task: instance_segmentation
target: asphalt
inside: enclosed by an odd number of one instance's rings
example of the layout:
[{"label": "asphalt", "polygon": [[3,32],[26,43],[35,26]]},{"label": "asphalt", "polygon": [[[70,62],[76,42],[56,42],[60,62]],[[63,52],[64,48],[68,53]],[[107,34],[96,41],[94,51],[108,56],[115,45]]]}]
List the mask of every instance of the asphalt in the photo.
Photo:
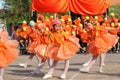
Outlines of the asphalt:
[{"label": "asphalt", "polygon": [[[67,74],[67,78],[63,80],[120,80],[120,55],[119,53],[115,54],[117,53],[107,53],[106,55],[105,62],[104,71],[103,73],[99,73],[99,57],[96,62],[91,69],[89,73],[82,73],[78,70],[81,68],[82,68],[82,64],[88,60],[91,56],[92,55],[77,54],[70,59],[70,66]],[[36,57],[34,57],[34,58],[28,66],[27,68],[26,68],[21,67],[17,64],[25,62],[25,60],[30,56],[28,55],[19,55],[19,56],[12,64],[5,68],[4,76],[4,80],[43,80],[42,78],[47,71],[48,69],[48,65],[47,61],[46,63],[42,69],[41,70],[39,74],[31,75],[33,76],[28,76],[28,74],[36,68],[38,63]],[[52,78],[48,79],[45,80],[62,80],[58,77],[62,74],[64,67],[63,69],[64,65],[64,61],[60,61],[55,70]]]}]

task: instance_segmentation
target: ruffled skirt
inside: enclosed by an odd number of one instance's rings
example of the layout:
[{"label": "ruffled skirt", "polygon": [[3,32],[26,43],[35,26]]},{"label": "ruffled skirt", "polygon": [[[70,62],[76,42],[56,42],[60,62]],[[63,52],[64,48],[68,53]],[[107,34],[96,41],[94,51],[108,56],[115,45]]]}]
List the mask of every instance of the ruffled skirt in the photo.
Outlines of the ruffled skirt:
[{"label": "ruffled skirt", "polygon": [[14,61],[18,56],[19,50],[12,48],[6,48],[0,47],[0,67],[6,67]]},{"label": "ruffled skirt", "polygon": [[52,55],[52,58],[57,61],[60,60],[65,60],[70,58],[76,54],[79,50],[80,46],[79,41],[79,39],[74,36],[72,36],[68,39],[70,40],[67,40],[62,44],[58,46],[53,48],[54,51]]},{"label": "ruffled skirt", "polygon": [[12,48],[17,48],[19,43],[15,40],[9,40],[5,42],[6,45]]},{"label": "ruffled skirt", "polygon": [[101,54],[108,51],[109,50],[114,46],[115,46],[115,45],[118,41],[118,37],[116,35],[108,34],[110,33],[104,34],[105,33],[102,34],[98,37],[96,37],[95,41],[91,41],[89,44],[87,52],[88,52],[95,55],[96,54]]},{"label": "ruffled skirt", "polygon": [[40,44],[42,45],[37,46],[35,49],[36,54],[41,58],[44,59],[48,59],[52,58],[53,48],[54,48],[54,44],[48,44],[50,45],[44,44]]}]

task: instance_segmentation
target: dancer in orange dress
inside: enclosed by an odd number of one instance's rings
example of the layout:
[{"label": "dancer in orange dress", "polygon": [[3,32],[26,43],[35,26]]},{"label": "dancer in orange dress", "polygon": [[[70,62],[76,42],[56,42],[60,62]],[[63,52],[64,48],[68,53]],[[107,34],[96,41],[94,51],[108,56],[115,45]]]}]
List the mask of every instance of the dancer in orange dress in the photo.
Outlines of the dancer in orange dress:
[{"label": "dancer in orange dress", "polygon": [[[96,16],[98,15],[94,16],[94,19],[92,19],[100,23],[103,21],[103,17],[102,19],[101,15]],[[105,53],[100,55],[100,65],[102,61],[103,64],[101,65],[105,66],[104,60],[105,56],[106,51]],[[90,63],[92,59],[92,56],[89,60],[82,65],[84,67],[88,66],[89,62]],[[85,27],[88,32],[89,29],[86,27]],[[84,38],[87,42],[87,35],[86,38]],[[99,71],[102,72],[101,68]],[[85,33],[89,34],[87,32]],[[101,58],[102,56],[102,60]],[[91,20],[90,19],[90,21],[91,21]],[[105,19],[105,21],[106,21],[106,20]]]},{"label": "dancer in orange dress", "polygon": [[38,28],[41,34],[40,38],[39,38],[41,42],[41,44],[38,44],[35,49],[35,52],[40,59],[41,57],[41,63],[40,61],[37,68],[35,68],[37,69],[32,72],[29,74],[33,75],[37,73],[39,73],[40,70],[44,65],[47,60],[48,62],[49,67],[51,64],[51,59],[50,61],[51,55],[48,54],[49,50],[48,52],[49,47],[51,47],[52,40],[51,33],[49,30],[51,29],[51,25],[50,27],[52,19],[49,23],[49,19],[47,18],[48,19],[44,19],[44,16],[40,14],[38,14],[38,19],[41,19],[39,20],[38,20],[37,24],[37,28]]},{"label": "dancer in orange dress", "polygon": [[62,60],[65,60],[65,64],[64,71],[60,77],[62,79],[66,78],[66,76],[69,66],[69,60],[72,56],[76,54],[76,53],[79,49],[80,47],[79,43],[79,39],[78,39],[74,36],[69,35],[69,34],[68,32],[63,30],[61,23],[59,20],[55,20],[53,23],[53,32],[54,44],[52,50],[53,48],[53,53],[52,57],[54,60],[53,64],[52,65],[49,69],[47,73],[43,78],[44,79],[51,78],[53,74],[53,72],[58,62]]},{"label": "dancer in orange dress", "polygon": [[[30,21],[30,25],[32,28],[31,27],[31,32],[29,32],[29,37],[28,35],[29,40],[29,44],[27,48],[27,50],[30,54],[29,58],[24,62],[26,63],[19,63],[19,65],[25,67],[23,68],[27,68],[27,66],[31,61],[36,54],[35,51],[36,46],[40,44],[41,42],[39,38],[40,38],[40,31],[39,33],[38,29],[35,29],[36,23],[34,21]],[[39,62],[39,59],[38,60]]]},{"label": "dancer in orange dress", "polygon": [[[3,79],[4,68],[11,64],[18,56],[18,54],[19,50],[15,49],[17,47],[12,47],[11,48],[12,44],[10,45],[6,44],[6,41],[8,41],[8,36],[7,31],[5,31],[5,27],[3,27],[3,29],[1,33],[0,34],[0,80],[4,80]],[[5,32],[3,32],[4,30]]]},{"label": "dancer in orange dress", "polygon": [[50,60],[52,56],[53,55],[48,52],[51,51],[51,47],[53,42],[53,40],[51,36],[51,31],[50,33],[49,28],[42,25],[41,28],[39,25],[39,29],[42,34],[40,38],[41,40],[41,44],[38,45],[35,49],[35,51],[38,57],[41,58],[41,61],[36,69],[36,71],[35,69],[32,73],[31,71],[31,75],[38,73],[39,73],[40,69],[44,66],[45,62],[48,61],[48,65],[51,66],[51,60]]},{"label": "dancer in orange dress", "polygon": [[[88,66],[79,70],[82,72],[89,72],[89,71],[95,62],[98,56],[103,54],[109,50],[114,46],[115,46],[116,42],[117,44],[118,38],[119,37],[110,34],[109,35],[108,30],[115,29],[113,28],[109,28],[102,25],[95,25],[95,26],[90,23],[87,23],[87,27],[89,28],[88,35],[89,33],[88,38],[89,43],[87,52],[92,54],[92,59],[88,65]],[[103,60],[101,60],[105,57],[99,56],[101,57],[100,68],[100,72],[103,72],[102,69]]]},{"label": "dancer in orange dress", "polygon": [[[34,23],[35,24],[36,23],[32,21],[32,23],[31,27],[32,25],[33,27],[32,26],[32,31],[29,35],[30,41],[31,42],[28,47],[27,49],[30,53],[30,57],[28,59],[24,64],[26,67],[31,60],[32,60],[35,55],[36,55],[36,56],[38,59],[38,63],[39,63],[36,69],[37,70],[35,70],[31,72],[30,71],[30,75],[38,74],[40,70],[44,65],[47,60],[49,65],[50,65],[50,60],[49,60],[47,55],[44,55],[48,47],[49,47],[48,44],[51,43],[48,39],[49,37],[49,32],[47,35],[46,31],[47,33],[46,29],[45,31],[46,27],[42,25],[40,25],[41,23],[35,26],[36,25],[33,25]],[[40,60],[41,58],[41,62]],[[35,29],[36,28],[38,29]]]},{"label": "dancer in orange dress", "polygon": [[17,48],[18,46],[18,42],[15,40],[9,40],[9,36],[5,26],[3,26],[2,31],[0,33],[0,37],[1,37],[4,42],[5,40],[5,44],[8,45],[13,48]]}]

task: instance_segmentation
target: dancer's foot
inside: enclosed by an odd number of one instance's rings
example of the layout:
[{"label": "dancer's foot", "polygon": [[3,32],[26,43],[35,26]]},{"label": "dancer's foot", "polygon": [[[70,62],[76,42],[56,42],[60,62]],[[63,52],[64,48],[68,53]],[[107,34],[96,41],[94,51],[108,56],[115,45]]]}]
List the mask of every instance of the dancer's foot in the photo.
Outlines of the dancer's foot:
[{"label": "dancer's foot", "polygon": [[19,66],[26,68],[27,68],[27,65],[23,63],[19,63]]},{"label": "dancer's foot", "polygon": [[104,62],[102,65],[105,66]]},{"label": "dancer's foot", "polygon": [[0,78],[0,80],[3,80],[3,78]]},{"label": "dancer's foot", "polygon": [[84,67],[88,66],[88,63],[84,63],[82,66]]},{"label": "dancer's foot", "polygon": [[101,67],[99,70],[100,73],[103,73],[103,69]]},{"label": "dancer's foot", "polygon": [[89,69],[85,67],[83,68],[81,68],[80,71],[84,73],[89,73]]},{"label": "dancer's foot", "polygon": [[65,79],[66,77],[65,73],[64,75],[63,73],[60,77],[60,79]]},{"label": "dancer's foot", "polygon": [[45,76],[41,79],[47,79],[52,78],[52,74],[45,74]]}]

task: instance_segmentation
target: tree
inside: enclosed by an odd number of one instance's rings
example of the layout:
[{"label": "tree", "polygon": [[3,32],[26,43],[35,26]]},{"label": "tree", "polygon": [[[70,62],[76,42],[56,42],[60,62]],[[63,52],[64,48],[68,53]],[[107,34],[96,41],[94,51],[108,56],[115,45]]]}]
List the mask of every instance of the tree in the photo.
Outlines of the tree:
[{"label": "tree", "polygon": [[116,4],[116,5],[111,6],[109,12],[110,10],[110,14],[111,12],[115,13],[115,14],[117,17],[120,16],[120,4]]},{"label": "tree", "polygon": [[5,10],[3,14],[4,16],[4,18],[7,22],[7,24],[13,23],[16,24],[19,22],[23,22],[21,21],[26,20],[26,21],[30,20],[31,16],[30,18],[31,14],[30,6],[31,4],[31,0],[5,0],[6,4],[11,6],[11,9],[9,10]]}]

